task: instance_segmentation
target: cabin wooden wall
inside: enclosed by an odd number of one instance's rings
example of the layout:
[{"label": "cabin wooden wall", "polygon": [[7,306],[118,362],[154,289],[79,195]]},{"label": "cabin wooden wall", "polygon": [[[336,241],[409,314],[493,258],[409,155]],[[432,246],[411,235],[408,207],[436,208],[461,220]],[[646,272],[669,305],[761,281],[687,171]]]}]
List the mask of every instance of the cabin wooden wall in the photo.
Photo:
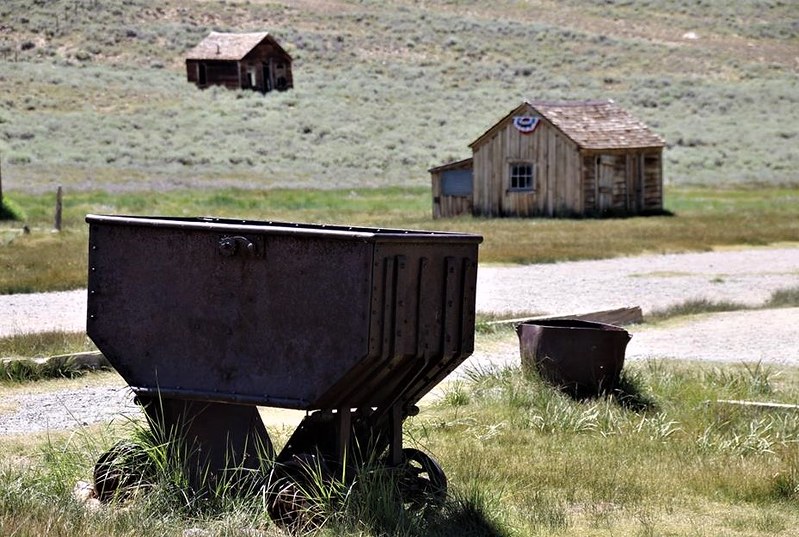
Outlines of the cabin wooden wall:
[{"label": "cabin wooden wall", "polygon": [[[531,134],[524,134],[514,127],[510,120],[473,146],[474,170],[474,214],[486,216],[514,216],[523,217],[541,215],[570,215],[583,212],[583,192],[580,185],[582,167],[581,160],[576,144],[543,118],[536,129]],[[534,166],[534,188],[530,191],[510,191],[510,167],[513,162],[531,162]]]},{"label": "cabin wooden wall", "polygon": [[582,160],[582,186],[585,214],[604,214],[608,213],[635,214],[662,209],[662,149],[651,150],[622,150],[584,153]]},{"label": "cabin wooden wall", "polygon": [[[205,87],[213,85],[221,85],[231,89],[239,88],[239,72],[237,62],[233,61],[211,60],[186,60],[188,81],[196,83],[199,87]],[[206,84],[200,84],[199,73],[201,63],[205,66],[206,80]]]},{"label": "cabin wooden wall", "polygon": [[432,177],[433,186],[432,190],[433,202],[433,218],[452,217],[463,215],[468,215],[473,213],[473,207],[472,198],[467,196],[445,196],[441,194],[441,174],[433,174]]},{"label": "cabin wooden wall", "polygon": [[[246,80],[248,70],[253,69],[256,75],[256,83],[255,88],[260,91],[285,90],[293,87],[293,80],[290,57],[274,44],[266,41],[253,49],[241,62],[242,80]],[[270,80],[265,80],[263,65],[269,65]],[[277,82],[282,77],[287,82],[281,87]]]},{"label": "cabin wooden wall", "polygon": [[444,173],[450,170],[470,170],[472,165],[471,159],[469,161],[459,165],[448,168],[441,168],[431,172],[432,200],[433,200],[432,209],[433,218],[438,218],[453,217],[463,215],[468,215],[473,213],[473,196],[471,192],[469,195],[444,195],[442,186]]},{"label": "cabin wooden wall", "polygon": [[663,196],[662,149],[648,152],[643,155],[643,211],[657,211],[663,209]]}]

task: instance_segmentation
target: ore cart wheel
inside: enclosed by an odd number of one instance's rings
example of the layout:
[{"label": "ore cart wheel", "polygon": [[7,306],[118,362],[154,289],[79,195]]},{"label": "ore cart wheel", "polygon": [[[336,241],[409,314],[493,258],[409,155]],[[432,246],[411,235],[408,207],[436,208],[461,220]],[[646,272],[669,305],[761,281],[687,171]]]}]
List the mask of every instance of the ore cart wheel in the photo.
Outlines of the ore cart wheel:
[{"label": "ore cart wheel", "polygon": [[404,448],[402,452],[403,456],[403,462],[400,467],[401,472],[399,484],[400,492],[405,503],[410,504],[411,508],[421,509],[427,506],[438,507],[444,503],[447,493],[447,477],[437,462],[432,458],[420,450],[412,448]]},{"label": "ore cart wheel", "polygon": [[148,479],[151,473],[151,462],[147,454],[142,447],[131,442],[121,441],[100,456],[95,466],[93,475],[95,492],[100,502],[107,502],[113,499],[125,499],[138,489],[149,486]]},{"label": "ore cart wheel", "polygon": [[328,471],[324,462],[317,457],[310,454],[299,454],[293,456],[291,460],[283,463],[277,463],[272,470],[266,488],[267,500],[267,511],[270,517],[275,524],[292,534],[305,532],[319,526],[322,521],[313,493],[318,488],[319,480],[327,479]]}]

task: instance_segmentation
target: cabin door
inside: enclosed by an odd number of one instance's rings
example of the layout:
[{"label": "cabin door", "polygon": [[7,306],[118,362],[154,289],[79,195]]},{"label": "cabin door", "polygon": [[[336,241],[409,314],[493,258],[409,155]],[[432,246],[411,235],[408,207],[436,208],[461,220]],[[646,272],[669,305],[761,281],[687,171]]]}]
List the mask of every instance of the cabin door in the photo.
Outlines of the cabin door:
[{"label": "cabin door", "polygon": [[204,86],[207,82],[207,74],[206,65],[203,63],[197,63],[198,71],[198,83]]},{"label": "cabin door", "polygon": [[597,157],[597,189],[596,198],[598,212],[604,212],[610,210],[613,205],[613,187],[615,175],[615,158],[611,155],[602,155]]},{"label": "cabin door", "polygon": [[273,89],[272,72],[270,67],[271,59],[270,62],[265,62],[262,64],[263,72],[264,88],[264,92],[271,91]]}]

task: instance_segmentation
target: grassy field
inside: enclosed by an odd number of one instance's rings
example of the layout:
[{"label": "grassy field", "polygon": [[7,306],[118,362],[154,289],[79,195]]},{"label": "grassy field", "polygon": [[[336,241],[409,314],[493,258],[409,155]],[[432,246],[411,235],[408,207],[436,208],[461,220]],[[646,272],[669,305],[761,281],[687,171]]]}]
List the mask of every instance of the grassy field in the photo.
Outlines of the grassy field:
[{"label": "grassy field", "polygon": [[223,216],[266,220],[314,222],[471,232],[485,236],[480,251],[481,262],[524,263],[597,258],[636,254],[707,250],[722,245],[758,245],[799,241],[799,188],[778,188],[739,190],[718,190],[706,188],[668,188],[666,194],[667,206],[675,215],[616,219],[488,219],[467,217],[441,220],[432,220],[429,193],[425,188],[391,188],[381,189],[323,190],[247,190],[177,191],[142,193],[68,192],[65,196],[62,233],[52,233],[54,196],[20,194],[15,198],[27,214],[30,234],[23,233],[18,222],[0,224],[0,294],[80,288],[85,286],[88,231],[84,219],[86,212],[184,216]]},{"label": "grassy field", "polygon": [[[653,252],[707,249],[717,245],[799,241],[796,216],[799,122],[796,63],[796,4],[788,2],[556,2],[548,0],[483,2],[345,1],[109,0],[101,6],[94,0],[6,0],[0,8],[0,162],[4,193],[24,220],[0,228],[0,293],[77,288],[84,283],[86,229],[80,222],[86,212],[224,216],[460,230],[484,234],[482,260],[492,262],[534,262]],[[678,216],[619,220],[431,220],[428,167],[469,155],[467,145],[524,98],[571,99],[612,97],[665,137],[666,207]],[[183,53],[211,30],[242,31],[271,30],[295,58],[295,90],[265,95],[214,88],[202,92],[185,81]],[[64,234],[50,235],[55,186],[63,185],[67,196]],[[33,229],[30,235],[20,235],[21,222]]]},{"label": "grassy field", "polygon": [[[387,1],[145,0],[5,0],[0,8],[0,154],[6,191],[43,192],[61,183],[70,190],[152,190],[196,188],[342,188],[428,185],[427,167],[468,156],[468,144],[525,98],[558,99],[612,98],[666,138],[665,177],[669,185],[797,185],[799,113],[795,56],[799,41],[795,23],[799,10],[794,2],[669,0],[665,2],[502,0],[488,4],[474,0],[419,2],[412,0]],[[184,53],[211,30],[265,30],[273,32],[295,58],[295,90],[269,95],[214,89],[199,91],[185,81]]]},{"label": "grassy field", "polygon": [[[799,520],[795,506],[799,496],[799,415],[796,411],[750,408],[721,404],[716,400],[743,399],[796,402],[798,370],[785,367],[755,365],[735,367],[651,361],[628,364],[625,373],[625,391],[610,399],[574,401],[518,370],[472,371],[468,379],[448,385],[439,401],[425,406],[417,417],[407,420],[405,444],[425,449],[438,459],[450,479],[450,497],[441,510],[432,510],[423,516],[402,514],[384,493],[378,508],[368,490],[390,490],[391,478],[379,485],[379,472],[362,477],[369,487],[348,490],[334,484],[318,494],[323,536],[485,536],[584,535],[588,536],[713,535],[742,536],[793,535]],[[117,439],[136,436],[130,425],[85,428],[76,433],[0,438],[3,461],[0,471],[0,534],[13,535],[185,535],[190,529],[204,536],[253,535],[252,529],[262,530],[259,535],[279,535],[265,514],[261,498],[256,494],[244,499],[229,495],[202,500],[179,488],[170,473],[162,473],[153,490],[120,507],[87,510],[72,499],[70,492],[78,480],[88,480],[94,460]],[[287,440],[288,429],[270,430],[278,445]],[[494,332],[480,337],[516,337]]]},{"label": "grassy field", "polygon": [[[796,221],[799,119],[796,67],[796,4],[788,2],[555,2],[550,0],[481,2],[348,1],[108,0],[101,5],[94,0],[6,0],[0,9],[0,168],[5,196],[26,218],[0,228],[0,293],[76,288],[84,285],[86,229],[81,222],[86,212],[224,216],[460,230],[483,234],[482,260],[490,262],[534,262],[799,240]],[[612,97],[665,137],[666,207],[678,216],[617,220],[431,220],[428,167],[469,155],[467,145],[524,98],[571,99]],[[183,53],[211,30],[257,30],[271,30],[295,58],[295,90],[265,95],[213,88],[203,92],[185,82]],[[51,235],[53,195],[58,184],[66,191],[65,233]],[[20,234],[23,222],[33,230],[29,236]]]}]

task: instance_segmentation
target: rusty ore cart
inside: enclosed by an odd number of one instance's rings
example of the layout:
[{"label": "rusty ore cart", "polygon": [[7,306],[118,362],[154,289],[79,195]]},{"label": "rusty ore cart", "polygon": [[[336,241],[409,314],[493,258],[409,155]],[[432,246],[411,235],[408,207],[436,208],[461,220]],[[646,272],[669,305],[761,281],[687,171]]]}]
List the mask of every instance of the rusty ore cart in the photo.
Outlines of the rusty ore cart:
[{"label": "rusty ore cart", "polygon": [[[402,447],[402,420],[418,411],[417,402],[473,352],[476,270],[480,236],[467,234],[223,219],[87,215],[90,228],[87,333],[131,387],[154,429],[178,432],[192,447],[190,481],[198,485],[203,475],[217,478],[231,468],[259,468],[272,445],[256,406],[307,410],[304,419],[275,459],[274,469],[310,460],[337,471],[377,453],[387,466],[414,468],[416,479],[409,487],[440,495],[446,492],[446,478],[434,460],[420,451]],[[281,517],[279,504],[269,514]]]}]

